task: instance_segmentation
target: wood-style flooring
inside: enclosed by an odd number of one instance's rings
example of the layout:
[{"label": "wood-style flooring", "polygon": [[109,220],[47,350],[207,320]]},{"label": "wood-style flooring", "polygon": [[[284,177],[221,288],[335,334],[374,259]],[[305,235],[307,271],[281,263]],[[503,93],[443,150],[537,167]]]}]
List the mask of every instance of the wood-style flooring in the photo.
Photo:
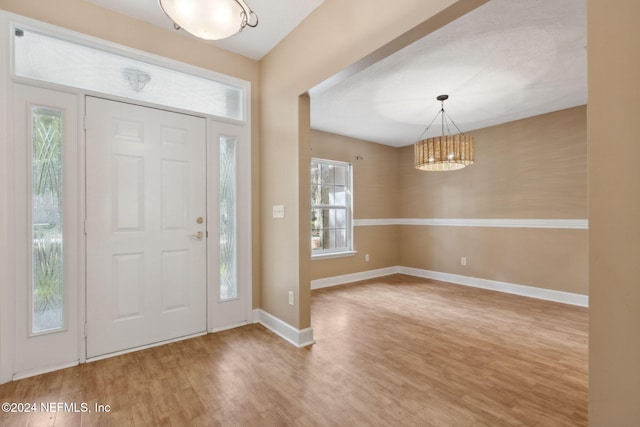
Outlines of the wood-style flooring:
[{"label": "wood-style flooring", "polygon": [[0,389],[0,402],[58,402],[84,404],[93,411],[96,403],[111,406],[108,413],[41,412],[28,414],[0,414],[0,426],[477,426],[587,426],[588,375],[587,364],[588,309],[398,275],[312,292],[312,323],[317,344],[299,350],[258,324],[136,352],[2,385]]}]

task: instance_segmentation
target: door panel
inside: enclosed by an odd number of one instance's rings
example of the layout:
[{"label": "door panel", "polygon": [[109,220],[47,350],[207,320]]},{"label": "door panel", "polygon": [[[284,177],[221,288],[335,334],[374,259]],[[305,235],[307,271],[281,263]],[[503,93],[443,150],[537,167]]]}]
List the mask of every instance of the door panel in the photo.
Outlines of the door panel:
[{"label": "door panel", "polygon": [[[78,265],[79,255],[78,144],[78,97],[72,94],[16,84],[14,85],[15,141],[13,148],[16,166],[14,216],[15,220],[16,282],[15,289],[16,319],[13,375],[19,377],[77,363],[79,359],[79,317],[78,296],[79,284]],[[59,120],[51,121],[37,117],[41,111],[48,111]],[[50,156],[57,150],[60,156]],[[55,229],[62,230],[60,234],[54,234]]]},{"label": "door panel", "polygon": [[210,137],[210,169],[209,183],[216,192],[210,199],[209,213],[210,237],[208,242],[210,254],[216,254],[210,258],[209,280],[210,284],[209,323],[209,331],[221,330],[251,322],[251,308],[250,205],[250,187],[247,187],[241,167],[249,156],[245,150],[250,146],[243,127],[230,124],[215,123],[211,126]]},{"label": "door panel", "polygon": [[203,332],[206,328],[206,223],[196,219],[206,217],[206,121],[201,118],[91,97],[86,97],[87,165],[86,189],[87,193],[87,357],[94,357]]}]

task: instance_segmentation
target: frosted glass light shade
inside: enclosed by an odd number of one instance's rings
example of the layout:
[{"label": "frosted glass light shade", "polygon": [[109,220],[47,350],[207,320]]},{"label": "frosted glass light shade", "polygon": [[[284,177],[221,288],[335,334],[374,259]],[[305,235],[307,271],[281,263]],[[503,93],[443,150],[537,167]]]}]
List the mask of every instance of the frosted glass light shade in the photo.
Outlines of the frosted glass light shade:
[{"label": "frosted glass light shade", "polygon": [[226,38],[238,33],[247,25],[252,13],[244,1],[240,0],[158,0],[160,6],[167,16],[173,21],[175,25],[200,38],[207,40],[217,40]]}]

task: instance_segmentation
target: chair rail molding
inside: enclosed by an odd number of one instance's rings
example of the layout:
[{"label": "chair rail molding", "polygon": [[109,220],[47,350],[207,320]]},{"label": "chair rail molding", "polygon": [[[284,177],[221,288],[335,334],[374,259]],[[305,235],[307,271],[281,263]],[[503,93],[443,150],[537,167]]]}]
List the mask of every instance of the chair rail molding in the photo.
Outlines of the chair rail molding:
[{"label": "chair rail molding", "polygon": [[354,226],[375,226],[398,225],[427,226],[471,227],[519,228],[567,229],[588,229],[588,219],[481,219],[451,218],[382,218],[380,219],[354,219]]}]

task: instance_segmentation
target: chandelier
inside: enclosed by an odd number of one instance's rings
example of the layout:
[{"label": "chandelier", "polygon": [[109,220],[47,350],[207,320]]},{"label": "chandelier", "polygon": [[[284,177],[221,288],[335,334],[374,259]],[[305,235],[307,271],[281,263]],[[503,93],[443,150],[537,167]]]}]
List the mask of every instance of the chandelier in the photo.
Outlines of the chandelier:
[{"label": "chandelier", "polygon": [[218,40],[226,38],[241,32],[246,26],[254,28],[258,25],[258,17],[248,6],[244,0],[158,0],[160,7],[173,23],[176,30],[182,29],[197,37],[207,40]]},{"label": "chandelier", "polygon": [[[461,169],[474,163],[474,140],[473,136],[463,134],[455,123],[446,113],[444,109],[444,101],[448,99],[448,95],[440,95],[436,99],[441,102],[441,110],[427,127],[422,135],[424,135],[439,116],[441,117],[442,132],[442,136],[419,140],[414,146],[415,158],[415,168],[420,170],[431,171],[447,171]],[[445,135],[445,129],[449,131],[449,122],[455,127],[458,133],[454,135]]]}]

